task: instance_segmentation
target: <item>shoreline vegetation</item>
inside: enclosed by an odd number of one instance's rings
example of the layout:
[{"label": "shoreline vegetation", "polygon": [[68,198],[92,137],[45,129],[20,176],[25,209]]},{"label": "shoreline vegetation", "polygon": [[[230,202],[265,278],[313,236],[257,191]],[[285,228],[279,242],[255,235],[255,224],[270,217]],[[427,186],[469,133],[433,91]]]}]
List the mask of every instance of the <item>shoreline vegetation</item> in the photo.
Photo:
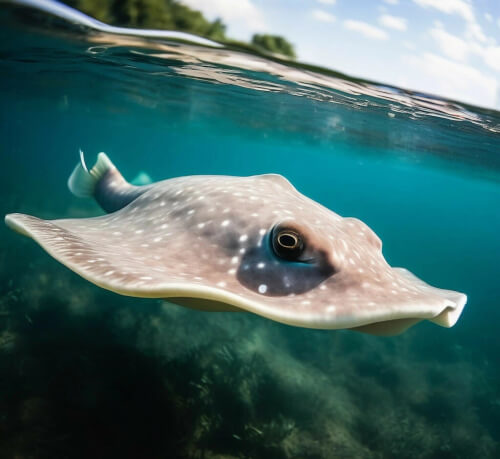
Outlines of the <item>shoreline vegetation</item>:
[{"label": "shoreline vegetation", "polygon": [[219,17],[212,22],[205,18],[202,13],[183,4],[178,0],[63,0],[68,5],[102,22],[117,26],[181,31],[190,33],[219,42],[226,45],[233,46],[260,53],[270,53],[279,57],[290,59],[296,59],[294,47],[287,39],[279,35],[261,34],[254,34],[249,43],[231,39],[226,34],[226,26]]}]

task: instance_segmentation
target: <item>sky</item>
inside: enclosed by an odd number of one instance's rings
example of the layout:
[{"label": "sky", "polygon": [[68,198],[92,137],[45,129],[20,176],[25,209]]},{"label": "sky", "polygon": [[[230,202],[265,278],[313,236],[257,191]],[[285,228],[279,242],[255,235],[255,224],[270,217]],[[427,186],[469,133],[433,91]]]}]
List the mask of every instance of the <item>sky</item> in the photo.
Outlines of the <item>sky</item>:
[{"label": "sky", "polygon": [[354,76],[436,95],[484,107],[500,109],[500,0],[180,0],[185,4],[201,11],[210,20],[220,17],[227,26],[227,35],[232,38],[249,41],[254,33],[265,33],[281,35],[293,42],[299,61],[316,64]]}]

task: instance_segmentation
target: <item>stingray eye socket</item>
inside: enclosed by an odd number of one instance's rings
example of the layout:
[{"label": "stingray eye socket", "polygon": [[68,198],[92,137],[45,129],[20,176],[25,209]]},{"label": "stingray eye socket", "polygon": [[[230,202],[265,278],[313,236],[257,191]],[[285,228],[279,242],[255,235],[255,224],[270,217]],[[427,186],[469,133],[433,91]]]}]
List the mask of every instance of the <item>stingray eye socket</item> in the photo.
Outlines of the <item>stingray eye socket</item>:
[{"label": "stingray eye socket", "polygon": [[272,243],[274,251],[279,257],[289,260],[295,260],[301,255],[304,249],[304,244],[301,236],[297,232],[292,230],[283,229],[278,231],[273,234]]}]

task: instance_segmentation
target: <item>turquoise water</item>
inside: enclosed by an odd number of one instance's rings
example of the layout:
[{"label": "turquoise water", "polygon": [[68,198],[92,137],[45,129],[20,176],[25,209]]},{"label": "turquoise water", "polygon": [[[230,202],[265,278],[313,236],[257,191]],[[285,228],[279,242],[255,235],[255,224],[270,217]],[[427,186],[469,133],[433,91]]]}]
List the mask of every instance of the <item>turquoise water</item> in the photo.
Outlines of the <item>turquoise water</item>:
[{"label": "turquoise water", "polygon": [[193,174],[247,175],[273,172],[285,175],[300,191],[338,213],[363,219],[381,238],[388,263],[407,268],[431,284],[467,293],[469,300],[457,325],[449,330],[424,322],[398,337],[380,338],[347,331],[317,331],[290,327],[246,314],[202,313],[151,300],[125,298],[94,287],[53,260],[33,242],[1,227],[0,263],[0,457],[103,457],[282,458],[383,457],[446,458],[499,457],[500,389],[499,361],[500,281],[500,113],[372,84],[238,52],[179,42],[100,33],[41,12],[3,5],[0,11],[0,159],[1,213],[22,212],[48,218],[95,216],[102,212],[94,203],[72,197],[65,184],[82,148],[91,162],[98,151],[105,151],[129,180],[143,170],[155,180]]}]

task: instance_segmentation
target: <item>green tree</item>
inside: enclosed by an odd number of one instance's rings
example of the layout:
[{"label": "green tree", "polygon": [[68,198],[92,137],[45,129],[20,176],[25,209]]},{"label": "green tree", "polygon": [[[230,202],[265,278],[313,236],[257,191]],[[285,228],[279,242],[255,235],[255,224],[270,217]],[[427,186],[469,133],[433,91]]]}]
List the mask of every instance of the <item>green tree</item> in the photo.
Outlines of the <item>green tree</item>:
[{"label": "green tree", "polygon": [[182,4],[177,0],[66,0],[66,3],[103,22],[114,25],[127,26],[138,28],[147,28],[176,30],[188,32],[207,37],[214,40],[222,41],[226,39],[225,33],[226,27],[219,18],[210,23],[201,13]]},{"label": "green tree", "polygon": [[220,42],[224,42],[237,48],[253,52],[260,50],[295,58],[294,46],[283,37],[277,35],[255,34],[252,38],[251,44],[243,43],[231,40],[226,37],[226,27],[220,18],[211,22],[206,19],[201,12],[192,9],[176,0],[63,0],[69,5],[103,22],[114,25],[138,28],[145,28],[175,30],[183,31],[206,37]]},{"label": "green tree", "polygon": [[257,47],[265,50],[269,52],[277,54],[281,54],[292,58],[296,57],[293,45],[289,42],[283,37],[277,35],[261,34],[254,34],[251,41],[252,44]]}]

